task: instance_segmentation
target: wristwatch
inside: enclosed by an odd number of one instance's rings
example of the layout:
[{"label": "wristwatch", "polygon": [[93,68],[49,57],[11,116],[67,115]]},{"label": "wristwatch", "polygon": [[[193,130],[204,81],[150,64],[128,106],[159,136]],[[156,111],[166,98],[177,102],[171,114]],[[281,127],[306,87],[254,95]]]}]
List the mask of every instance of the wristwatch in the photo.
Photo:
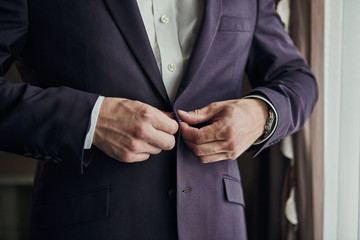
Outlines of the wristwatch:
[{"label": "wristwatch", "polygon": [[251,98],[260,99],[267,103],[268,107],[268,117],[264,126],[264,130],[262,135],[252,144],[254,145],[258,145],[262,143],[271,137],[277,126],[278,122],[278,115],[275,108],[274,107],[270,101],[266,98],[260,95],[249,95],[244,97],[245,98]]},{"label": "wristwatch", "polygon": [[275,115],[272,109],[270,108],[268,112],[268,118],[264,127],[263,139],[264,138],[265,138],[270,134],[274,124]]},{"label": "wristwatch", "polygon": [[274,111],[270,108],[269,107],[268,113],[268,117],[264,126],[264,131],[262,135],[256,140],[255,145],[261,143],[271,135],[273,131],[275,120],[275,115]]}]

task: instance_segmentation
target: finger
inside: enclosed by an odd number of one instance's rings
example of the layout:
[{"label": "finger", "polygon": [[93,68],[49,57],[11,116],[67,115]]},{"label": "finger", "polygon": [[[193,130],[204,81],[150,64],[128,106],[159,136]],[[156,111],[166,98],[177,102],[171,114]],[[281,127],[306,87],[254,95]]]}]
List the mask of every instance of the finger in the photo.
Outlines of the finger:
[{"label": "finger", "polygon": [[152,124],[154,128],[165,132],[169,134],[175,134],[178,130],[178,124],[173,118],[172,120],[170,113],[169,115],[156,109],[158,111],[155,111],[155,117],[152,123]]},{"label": "finger", "polygon": [[107,154],[114,158],[124,162],[128,162],[141,161],[146,160],[149,156],[146,155],[157,154],[161,152],[161,149],[158,148],[147,143],[142,140],[131,139],[125,136],[120,136],[117,140],[113,142],[107,142],[105,146]]},{"label": "finger", "polygon": [[159,148],[163,150],[171,150],[175,145],[175,137],[171,134],[158,130],[154,128],[149,130],[148,138],[146,138],[144,139],[148,142],[147,143],[155,147]]},{"label": "finger", "polygon": [[113,158],[119,160],[117,161],[128,163],[139,162],[147,160],[150,156],[150,154],[148,153],[136,153],[122,146],[110,145],[106,145],[105,150],[106,154]]},{"label": "finger", "polygon": [[117,159],[122,162],[129,163],[141,162],[147,160],[150,156],[150,154],[144,153],[140,153],[136,154],[133,154],[125,157],[121,159]]},{"label": "finger", "polygon": [[181,129],[181,135],[185,140],[190,141],[196,144],[202,144],[217,141],[226,140],[228,137],[226,128],[220,126],[219,122],[215,122],[199,129],[194,127],[189,126],[186,122],[182,122],[180,123]]},{"label": "finger", "polygon": [[234,160],[239,156],[237,156],[230,152],[227,152],[223,153],[219,153],[211,155],[203,156],[198,157],[201,162],[204,163],[209,163],[216,162],[224,160]]},{"label": "finger", "polygon": [[161,152],[161,150],[167,150],[172,148],[175,144],[175,140],[174,136],[161,131],[157,130],[150,125],[152,124],[147,123],[133,135],[129,134],[130,135],[121,134],[117,135],[115,142],[110,142],[114,145],[113,150],[115,153],[118,149],[122,149],[121,152],[128,154],[148,153],[149,154],[157,154]]},{"label": "finger", "polygon": [[221,153],[235,152],[236,150],[235,144],[233,144],[228,141],[217,141],[203,144],[199,145],[195,144],[194,143],[189,141],[185,141],[186,144],[189,148],[195,155],[199,157],[202,156],[212,155],[216,154]]},{"label": "finger", "polygon": [[218,108],[216,103],[214,103],[199,109],[188,112],[186,112],[182,110],[178,110],[178,114],[180,118],[181,119],[189,124],[198,124],[203,122],[208,121],[218,112]]},{"label": "finger", "polygon": [[163,150],[159,147],[155,146],[148,143],[143,143],[141,148],[137,154],[150,154],[154,155],[158,154]]}]

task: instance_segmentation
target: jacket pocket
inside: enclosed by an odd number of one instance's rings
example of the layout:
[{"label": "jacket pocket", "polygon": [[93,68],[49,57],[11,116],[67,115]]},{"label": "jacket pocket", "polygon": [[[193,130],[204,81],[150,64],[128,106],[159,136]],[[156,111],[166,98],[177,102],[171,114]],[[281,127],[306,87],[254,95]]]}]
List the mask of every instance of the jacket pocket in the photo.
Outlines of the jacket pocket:
[{"label": "jacket pocket", "polygon": [[233,177],[228,176],[224,176],[223,179],[225,189],[225,193],[226,199],[230,202],[240,204],[244,206],[245,206],[243,192],[240,180],[237,179]]},{"label": "jacket pocket", "polygon": [[249,32],[250,30],[250,20],[247,18],[238,17],[230,16],[222,16],[219,28],[219,31],[226,32]]},{"label": "jacket pocket", "polygon": [[59,200],[50,201],[46,202],[40,202],[34,213],[42,228],[46,228],[51,227],[68,225],[85,222],[92,221],[108,216],[109,194],[109,186],[105,186],[98,188],[78,194],[69,196]]}]

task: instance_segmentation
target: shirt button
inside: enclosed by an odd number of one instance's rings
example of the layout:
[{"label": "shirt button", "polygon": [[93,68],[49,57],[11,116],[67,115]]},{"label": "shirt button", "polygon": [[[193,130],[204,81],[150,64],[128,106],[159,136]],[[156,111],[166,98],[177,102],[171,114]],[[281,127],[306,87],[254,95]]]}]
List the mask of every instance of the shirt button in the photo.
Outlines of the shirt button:
[{"label": "shirt button", "polygon": [[174,72],[176,68],[176,65],[172,63],[168,65],[168,69],[170,72]]},{"label": "shirt button", "polygon": [[175,200],[176,198],[176,189],[175,188],[171,188],[168,192],[168,195],[171,200]]},{"label": "shirt button", "polygon": [[169,17],[166,15],[162,15],[160,18],[160,22],[165,24],[169,22]]}]

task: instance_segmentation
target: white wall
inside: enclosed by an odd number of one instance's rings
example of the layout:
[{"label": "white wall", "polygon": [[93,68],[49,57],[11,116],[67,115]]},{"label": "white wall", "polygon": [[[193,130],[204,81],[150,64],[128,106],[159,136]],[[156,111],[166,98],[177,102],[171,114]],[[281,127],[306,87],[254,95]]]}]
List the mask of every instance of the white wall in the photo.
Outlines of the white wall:
[{"label": "white wall", "polygon": [[325,0],[325,87],[324,91],[325,111],[325,138],[324,167],[325,181],[324,226],[324,240],[330,240],[334,239],[345,240],[360,239],[359,233],[360,225],[359,217],[360,169],[360,93],[360,0]]}]

